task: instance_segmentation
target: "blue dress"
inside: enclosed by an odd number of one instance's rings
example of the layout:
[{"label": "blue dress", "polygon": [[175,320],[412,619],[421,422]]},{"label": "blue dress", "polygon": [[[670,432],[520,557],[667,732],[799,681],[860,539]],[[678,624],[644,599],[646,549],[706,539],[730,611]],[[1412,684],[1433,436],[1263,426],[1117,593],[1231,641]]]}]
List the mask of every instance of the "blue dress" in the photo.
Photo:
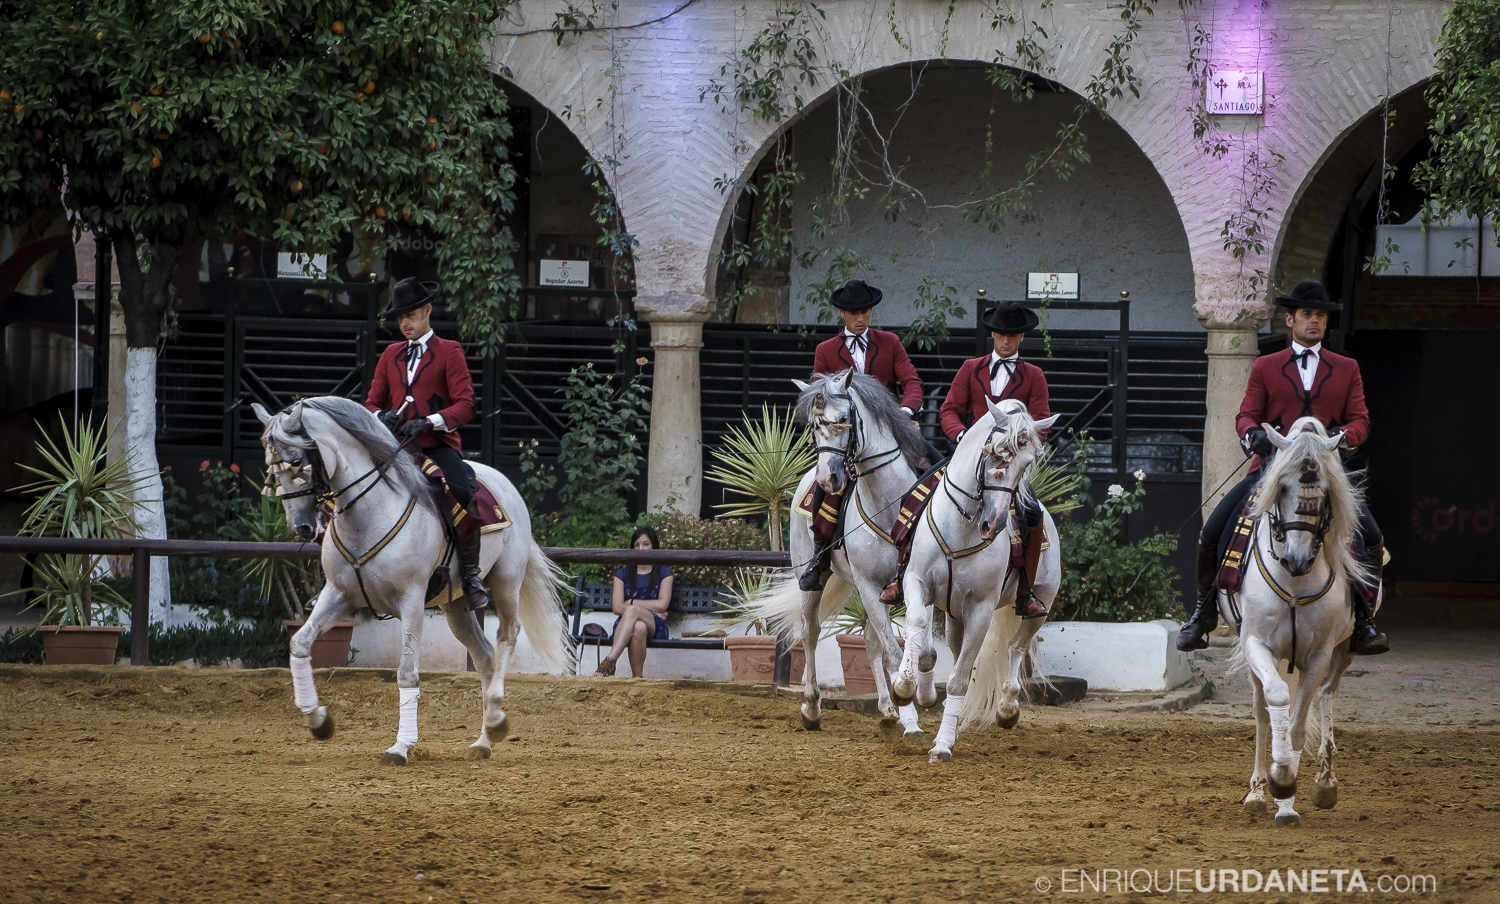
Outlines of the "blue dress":
[{"label": "blue dress", "polygon": [[[652,576],[650,572],[642,574],[636,572],[634,566],[622,566],[615,572],[614,577],[620,580],[624,588],[624,597],[626,601],[645,599],[657,599],[660,595],[660,582],[647,586]],[[667,622],[663,615],[653,612],[655,626],[654,639],[660,640],[669,639],[670,635]],[[673,575],[673,570],[668,566],[661,566],[659,578],[664,579]],[[611,630],[611,640],[618,627],[621,618],[617,618]]]}]

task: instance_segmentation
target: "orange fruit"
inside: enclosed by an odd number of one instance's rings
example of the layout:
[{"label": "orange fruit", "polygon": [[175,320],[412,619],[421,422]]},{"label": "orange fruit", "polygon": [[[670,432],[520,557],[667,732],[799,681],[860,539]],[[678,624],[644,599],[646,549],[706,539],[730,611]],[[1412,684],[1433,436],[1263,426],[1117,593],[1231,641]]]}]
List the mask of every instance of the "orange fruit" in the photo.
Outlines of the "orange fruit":
[{"label": "orange fruit", "polygon": [[34,129],[34,135],[36,140],[40,141],[44,139],[44,131],[40,128]]},{"label": "orange fruit", "polygon": [[358,94],[356,97],[356,103],[363,103],[366,97],[362,94]]},{"label": "orange fruit", "polygon": [[151,160],[151,168],[158,168],[161,164],[161,158],[158,156],[153,156]]},{"label": "orange fruit", "polygon": [[320,143],[319,150],[319,154],[326,154],[326,150],[327,146],[326,142],[322,142],[324,143]]},{"label": "orange fruit", "polygon": [[426,120],[428,124],[436,124],[437,122],[436,118],[430,117]]},{"label": "orange fruit", "polygon": [[0,89],[0,100],[8,101],[12,99],[13,95],[10,89]]},{"label": "orange fruit", "polygon": [[104,34],[101,30],[101,32],[96,33],[96,41],[102,41],[104,38]]},{"label": "orange fruit", "polygon": [[344,34],[345,26],[341,21],[336,21],[332,23],[331,29],[334,34],[339,35]]},{"label": "orange fruit", "polygon": [[138,103],[134,103],[132,106],[132,110],[137,114],[143,113],[143,107]]},{"label": "orange fruit", "polygon": [[206,44],[210,42],[212,37],[210,33],[204,33],[199,37],[200,43]]},{"label": "orange fruit", "polygon": [[292,191],[296,193],[301,191],[303,187],[303,183],[299,180],[294,180],[291,186]]},{"label": "orange fruit", "polygon": [[363,90],[365,94],[373,94],[375,87],[375,83],[369,80]]},{"label": "orange fruit", "polygon": [[157,136],[158,140],[168,140],[169,137],[167,133],[163,131],[158,133]]},{"label": "orange fruit", "polygon": [[385,208],[382,206],[377,206],[375,213],[376,212],[377,217],[384,218],[387,214]]},{"label": "orange fruit", "polygon": [[149,93],[153,96],[161,96],[163,90],[159,87],[153,87]]}]

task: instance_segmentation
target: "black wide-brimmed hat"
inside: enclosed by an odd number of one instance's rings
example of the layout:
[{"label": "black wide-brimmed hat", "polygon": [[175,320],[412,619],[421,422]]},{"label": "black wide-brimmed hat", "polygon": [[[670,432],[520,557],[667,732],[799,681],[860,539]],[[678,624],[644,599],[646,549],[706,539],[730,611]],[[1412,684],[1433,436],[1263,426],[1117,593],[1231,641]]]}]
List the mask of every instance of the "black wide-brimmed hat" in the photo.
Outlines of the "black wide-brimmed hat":
[{"label": "black wide-brimmed hat", "polygon": [[1003,301],[985,313],[982,322],[992,333],[1009,334],[1017,334],[1030,331],[1039,325],[1039,317],[1036,312],[1013,301]]},{"label": "black wide-brimmed hat", "polygon": [[382,313],[381,317],[392,317],[415,310],[427,304],[438,304],[441,299],[441,290],[438,282],[419,282],[415,277],[399,280],[393,285],[388,302]]},{"label": "black wide-brimmed hat", "polygon": [[882,300],[883,294],[880,289],[869,286],[862,280],[852,279],[831,294],[830,304],[837,309],[847,311],[862,311],[873,307]]},{"label": "black wide-brimmed hat", "polygon": [[1331,300],[1326,288],[1321,282],[1306,280],[1297,282],[1289,296],[1276,297],[1276,303],[1294,311],[1303,308],[1336,312],[1342,310],[1342,305]]}]

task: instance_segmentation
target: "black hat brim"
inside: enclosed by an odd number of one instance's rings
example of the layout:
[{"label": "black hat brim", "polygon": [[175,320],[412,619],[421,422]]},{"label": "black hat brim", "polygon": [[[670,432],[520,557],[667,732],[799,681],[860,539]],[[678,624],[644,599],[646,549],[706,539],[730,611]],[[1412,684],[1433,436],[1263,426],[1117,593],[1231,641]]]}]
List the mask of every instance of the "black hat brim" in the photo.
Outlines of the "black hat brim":
[{"label": "black hat brim", "polygon": [[419,283],[418,285],[422,291],[420,295],[405,302],[398,304],[394,287],[387,305],[381,314],[381,318],[389,318],[420,309],[423,306],[436,303],[439,297],[436,283]]},{"label": "black hat brim", "polygon": [[983,319],[984,326],[992,333],[999,333],[1008,335],[1028,332],[1039,326],[1040,317],[1034,310],[1024,307],[1020,307],[1021,321],[999,322],[1000,307],[989,309]]},{"label": "black hat brim", "polygon": [[1342,311],[1344,306],[1340,303],[1331,301],[1326,302],[1318,299],[1298,299],[1287,296],[1280,296],[1275,299],[1276,304],[1294,311],[1301,308],[1334,312]]}]

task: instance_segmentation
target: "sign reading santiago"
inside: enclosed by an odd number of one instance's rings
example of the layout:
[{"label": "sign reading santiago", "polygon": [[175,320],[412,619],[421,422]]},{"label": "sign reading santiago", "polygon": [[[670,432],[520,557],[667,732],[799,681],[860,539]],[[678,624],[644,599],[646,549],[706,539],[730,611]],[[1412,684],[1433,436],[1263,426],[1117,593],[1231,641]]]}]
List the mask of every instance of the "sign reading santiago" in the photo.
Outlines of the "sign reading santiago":
[{"label": "sign reading santiago", "polygon": [[1028,274],[1027,285],[1027,300],[1050,298],[1054,300],[1079,300],[1079,277],[1078,273],[1033,272]]},{"label": "sign reading santiago", "polygon": [[1213,72],[1206,87],[1206,107],[1209,115],[1259,115],[1264,113],[1262,73],[1255,71],[1229,70],[1218,70]]}]

